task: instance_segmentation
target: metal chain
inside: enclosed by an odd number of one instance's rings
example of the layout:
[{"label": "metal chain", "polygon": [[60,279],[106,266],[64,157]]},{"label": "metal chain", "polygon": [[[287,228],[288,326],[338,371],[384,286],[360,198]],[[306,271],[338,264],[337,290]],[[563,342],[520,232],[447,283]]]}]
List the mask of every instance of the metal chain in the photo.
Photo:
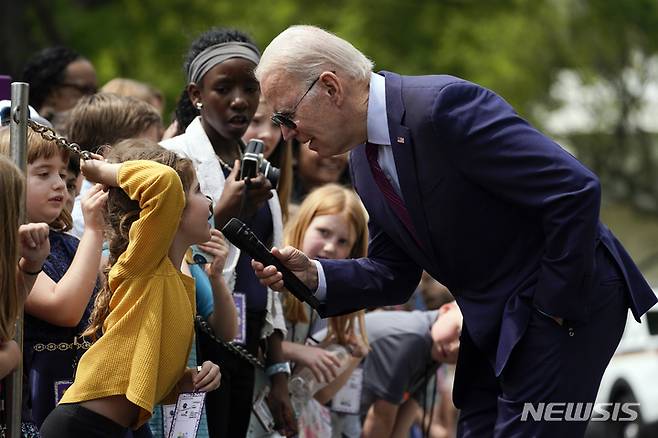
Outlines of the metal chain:
[{"label": "metal chain", "polygon": [[34,344],[33,349],[34,351],[39,352],[47,351],[52,352],[57,350],[62,351],[83,349],[84,350],[88,350],[92,344],[88,340],[80,336],[79,338],[77,335],[72,343],[63,342],[57,343],[46,343],[48,344],[38,343]]},{"label": "metal chain", "polygon": [[208,322],[201,316],[197,314],[196,319],[197,327],[215,341],[234,354],[248,362],[255,367],[263,369],[266,367],[262,362],[237,343],[230,342],[226,342],[216,337]]},{"label": "metal chain", "polygon": [[84,160],[94,159],[89,152],[81,149],[78,143],[70,142],[64,137],[57,134],[53,129],[34,121],[35,120],[27,119],[27,124],[33,131],[41,136],[45,141],[53,141],[61,147],[68,149],[72,152],[79,155]]}]

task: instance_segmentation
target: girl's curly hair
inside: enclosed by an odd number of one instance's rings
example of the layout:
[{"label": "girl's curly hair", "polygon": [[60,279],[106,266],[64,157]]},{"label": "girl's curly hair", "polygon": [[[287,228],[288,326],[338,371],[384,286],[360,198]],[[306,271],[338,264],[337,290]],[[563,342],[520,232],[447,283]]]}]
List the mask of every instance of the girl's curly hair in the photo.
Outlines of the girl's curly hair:
[{"label": "girl's curly hair", "polygon": [[[105,280],[103,286],[97,295],[89,324],[83,335],[95,340],[101,336],[104,322],[110,312],[109,306],[113,293],[109,286],[107,279],[112,267],[126,250],[129,243],[129,232],[132,225],[139,218],[140,210],[138,201],[132,200],[120,187],[111,187],[108,194],[107,207],[107,239],[109,243],[109,259],[105,271]],[[128,139],[118,143],[105,154],[107,161],[115,163],[119,163],[131,160],[151,160],[168,166],[174,169],[180,177],[184,191],[188,193],[195,177],[195,173],[192,162],[188,159],[180,157],[173,152],[163,148],[153,141],[145,139]]]}]

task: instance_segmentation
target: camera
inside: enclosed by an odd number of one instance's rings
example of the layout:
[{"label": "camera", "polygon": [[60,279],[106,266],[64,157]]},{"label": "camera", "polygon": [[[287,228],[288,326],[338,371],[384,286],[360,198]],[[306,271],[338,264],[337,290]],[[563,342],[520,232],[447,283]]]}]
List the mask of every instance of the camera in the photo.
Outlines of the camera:
[{"label": "camera", "polygon": [[242,159],[241,166],[240,180],[247,178],[254,178],[259,174],[263,174],[270,182],[273,189],[276,189],[278,185],[280,174],[280,169],[276,168],[268,161],[263,157],[264,144],[261,140],[255,139],[251,139],[245,148],[244,154]]}]

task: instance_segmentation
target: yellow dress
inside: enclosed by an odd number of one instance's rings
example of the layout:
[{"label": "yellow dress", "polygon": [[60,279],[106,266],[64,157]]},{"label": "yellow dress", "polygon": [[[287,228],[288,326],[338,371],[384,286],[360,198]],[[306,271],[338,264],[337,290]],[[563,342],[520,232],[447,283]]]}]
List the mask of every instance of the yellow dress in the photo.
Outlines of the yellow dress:
[{"label": "yellow dress", "polygon": [[185,195],[178,174],[170,167],[150,161],[131,161],[122,165],[118,175],[119,186],[133,199],[139,202],[141,210],[139,218],[132,225],[129,232],[129,245],[109,272],[109,287],[114,291],[110,303],[110,312],[103,326],[103,334],[80,359],[73,385],[64,394],[61,403],[73,403],[115,395],[125,394],[128,400],[140,407],[138,422],[132,427],[137,428],[149,419],[155,406],[169,395],[176,396],[176,384],[184,374],[192,340],[195,303],[194,280],[179,271],[171,262],[168,256],[169,249],[178,228],[185,202]]}]

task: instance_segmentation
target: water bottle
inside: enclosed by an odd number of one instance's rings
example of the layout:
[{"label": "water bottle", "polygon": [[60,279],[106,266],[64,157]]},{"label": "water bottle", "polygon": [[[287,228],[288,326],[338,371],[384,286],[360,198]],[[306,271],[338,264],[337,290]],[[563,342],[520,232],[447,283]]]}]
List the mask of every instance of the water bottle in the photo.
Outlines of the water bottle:
[{"label": "water bottle", "polygon": [[[293,407],[296,412],[300,412],[302,408],[313,396],[316,393],[331,382],[319,382],[308,367],[304,367],[300,372],[294,374],[290,380],[289,387],[292,398]],[[336,371],[336,375],[340,375],[347,369],[351,355],[347,348],[338,344],[332,344],[325,348],[339,359],[340,365]]]}]

